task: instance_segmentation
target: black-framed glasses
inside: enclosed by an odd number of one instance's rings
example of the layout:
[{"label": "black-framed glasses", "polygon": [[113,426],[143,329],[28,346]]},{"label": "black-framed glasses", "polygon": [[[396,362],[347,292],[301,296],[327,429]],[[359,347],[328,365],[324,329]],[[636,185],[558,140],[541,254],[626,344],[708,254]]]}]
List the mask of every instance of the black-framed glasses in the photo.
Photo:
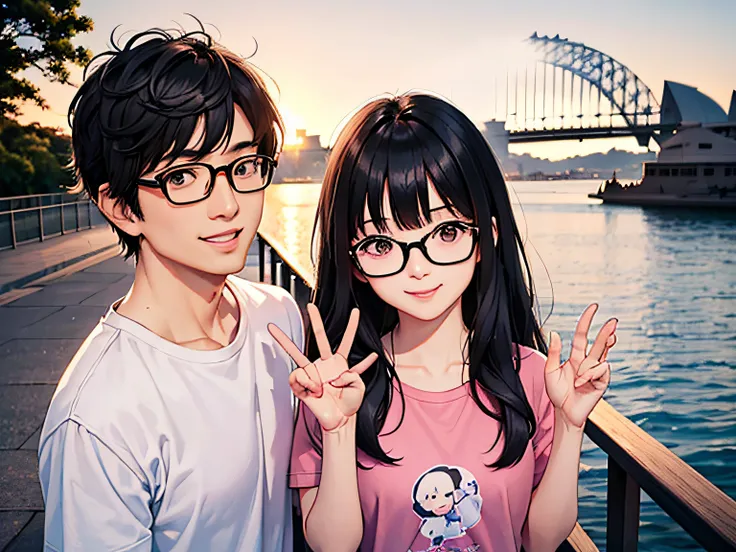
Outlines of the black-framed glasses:
[{"label": "black-framed glasses", "polygon": [[277,162],[271,157],[259,154],[248,154],[237,159],[226,165],[215,167],[207,163],[195,162],[182,164],[174,166],[157,175],[152,179],[139,179],[139,184],[147,187],[160,188],[167,200],[176,205],[185,205],[199,202],[209,197],[213,189],[217,174],[225,172],[228,182],[233,190],[239,193],[251,193],[265,189],[272,181]]},{"label": "black-framed glasses", "polygon": [[437,226],[418,241],[408,243],[399,241],[384,235],[369,236],[352,247],[349,252],[352,259],[362,274],[368,277],[382,277],[394,275],[402,271],[406,267],[411,249],[418,248],[429,261],[436,265],[449,265],[461,263],[470,258],[478,241],[478,227],[458,221],[448,221]]}]

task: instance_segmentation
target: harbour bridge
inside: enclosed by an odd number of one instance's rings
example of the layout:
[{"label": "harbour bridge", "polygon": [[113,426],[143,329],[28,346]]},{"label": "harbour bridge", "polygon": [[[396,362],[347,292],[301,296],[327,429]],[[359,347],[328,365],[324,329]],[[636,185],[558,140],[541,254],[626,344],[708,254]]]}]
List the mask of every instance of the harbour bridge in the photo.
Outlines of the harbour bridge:
[{"label": "harbour bridge", "polygon": [[556,36],[540,36],[535,32],[528,40],[537,51],[538,57],[532,69],[525,69],[522,75],[517,71],[513,78],[507,74],[505,120],[485,123],[490,134],[503,134],[505,139],[512,143],[635,136],[640,146],[647,147],[652,138],[659,144],[670,137],[679,125],[686,122],[705,123],[721,123],[736,120],[736,90],[732,96],[729,115],[713,100],[692,86],[666,80],[660,101],[648,86],[630,69],[612,57],[587,45]]}]

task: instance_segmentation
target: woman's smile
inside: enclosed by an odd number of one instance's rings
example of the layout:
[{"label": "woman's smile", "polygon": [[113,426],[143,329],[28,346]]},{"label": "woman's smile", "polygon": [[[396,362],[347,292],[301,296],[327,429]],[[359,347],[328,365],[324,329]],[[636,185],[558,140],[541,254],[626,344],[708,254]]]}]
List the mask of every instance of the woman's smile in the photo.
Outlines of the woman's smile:
[{"label": "woman's smile", "polygon": [[409,291],[405,290],[405,293],[417,298],[422,299],[428,299],[434,296],[434,295],[442,285],[441,283],[434,288],[416,291]]}]

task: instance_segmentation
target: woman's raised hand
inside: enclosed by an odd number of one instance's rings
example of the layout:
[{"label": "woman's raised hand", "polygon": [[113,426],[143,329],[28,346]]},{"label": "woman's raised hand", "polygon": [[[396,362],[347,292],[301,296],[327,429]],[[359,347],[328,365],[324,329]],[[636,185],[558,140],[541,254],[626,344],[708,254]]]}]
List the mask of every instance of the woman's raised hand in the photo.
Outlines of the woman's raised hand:
[{"label": "woman's raised hand", "polygon": [[341,342],[334,354],[324,329],[323,322],[316,306],[310,303],[307,308],[315,338],[321,357],[313,362],[309,360],[289,338],[286,334],[273,324],[268,325],[269,332],[284,350],[296,363],[297,367],[291,374],[289,380],[292,390],[297,398],[304,402],[317,419],[325,432],[335,431],[347,423],[348,419],[356,413],[362,402],[365,389],[360,374],[370,367],[377,358],[377,353],[372,353],[353,367],[349,367],[347,360],[357,331],[359,320],[359,309],[353,309]]},{"label": "woman's raised hand", "polygon": [[606,360],[608,352],[616,343],[615,330],[618,322],[615,318],[607,321],[600,330],[592,346],[588,349],[588,333],[594,316],[598,308],[598,304],[588,305],[578,321],[572,343],[570,358],[561,365],[561,339],[554,331],[551,335],[545,371],[545,381],[547,393],[554,407],[560,411],[567,422],[578,428],[583,427],[589,415],[608,387],[610,380],[610,365]]}]

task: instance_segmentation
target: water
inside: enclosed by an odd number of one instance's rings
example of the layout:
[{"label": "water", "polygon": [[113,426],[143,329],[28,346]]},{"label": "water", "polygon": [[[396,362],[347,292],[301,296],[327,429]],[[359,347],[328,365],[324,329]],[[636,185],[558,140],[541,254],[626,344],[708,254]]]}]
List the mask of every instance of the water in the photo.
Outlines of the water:
[{"label": "water", "polygon": [[[609,356],[613,368],[612,381],[604,399],[680,457],[728,495],[736,500],[736,258],[736,219],[735,214],[602,205],[586,196],[598,188],[599,181],[509,182],[519,225],[525,236],[543,316],[550,315],[544,326],[546,331],[553,329],[561,335],[567,353],[577,317],[590,302],[601,303],[592,329],[596,332],[609,317],[619,317],[618,343]],[[581,473],[579,521],[600,549],[605,551],[607,456],[585,437],[582,460],[587,469]],[[642,492],[638,550],[647,551],[702,550],[699,545]]]}]

